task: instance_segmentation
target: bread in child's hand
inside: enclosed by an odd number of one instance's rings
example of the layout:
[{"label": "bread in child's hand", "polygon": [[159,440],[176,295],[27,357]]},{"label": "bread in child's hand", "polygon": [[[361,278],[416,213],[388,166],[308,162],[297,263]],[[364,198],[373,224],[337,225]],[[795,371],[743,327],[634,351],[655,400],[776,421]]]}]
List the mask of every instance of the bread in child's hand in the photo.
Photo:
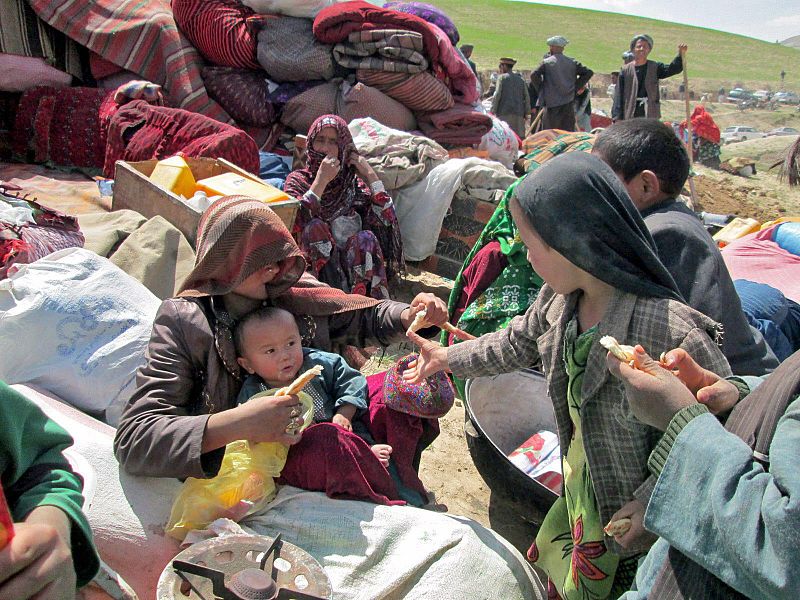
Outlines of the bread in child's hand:
[{"label": "bread in child's hand", "polygon": [[624,535],[626,533],[630,530],[632,522],[630,518],[623,518],[615,521],[611,521],[604,527],[603,531],[608,535],[612,537]]},{"label": "bread in child's hand", "polygon": [[298,394],[309,383],[317,376],[323,372],[323,368],[320,364],[312,367],[297,377],[290,385],[280,389],[274,394],[277,396],[286,396]]},{"label": "bread in child's hand", "polygon": [[634,346],[623,345],[619,344],[615,338],[611,336],[603,336],[599,341],[601,345],[620,361],[628,363],[634,360]]}]

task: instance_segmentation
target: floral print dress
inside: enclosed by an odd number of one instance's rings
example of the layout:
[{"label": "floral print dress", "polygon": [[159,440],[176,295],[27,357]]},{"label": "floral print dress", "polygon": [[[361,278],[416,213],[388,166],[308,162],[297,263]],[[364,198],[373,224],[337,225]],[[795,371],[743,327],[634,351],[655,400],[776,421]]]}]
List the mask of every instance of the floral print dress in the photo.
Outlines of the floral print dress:
[{"label": "floral print dress", "polygon": [[598,328],[594,327],[578,335],[577,319],[573,318],[568,325],[565,338],[564,359],[568,376],[568,406],[573,425],[573,435],[570,445],[562,459],[564,491],[547,514],[528,554],[529,559],[548,574],[548,598],[592,600],[616,598],[630,588],[637,563],[636,559],[621,559],[608,551],[603,540],[603,529],[584,448],[581,423],[581,389],[589,352],[595,339]]}]

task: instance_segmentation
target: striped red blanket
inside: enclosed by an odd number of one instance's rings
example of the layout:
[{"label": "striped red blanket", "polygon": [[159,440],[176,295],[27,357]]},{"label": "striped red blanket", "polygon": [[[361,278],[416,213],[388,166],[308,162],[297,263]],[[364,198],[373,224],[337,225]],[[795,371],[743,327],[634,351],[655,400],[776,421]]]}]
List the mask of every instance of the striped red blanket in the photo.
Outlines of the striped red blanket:
[{"label": "striped red blanket", "polygon": [[207,95],[200,72],[203,62],[197,51],[177,29],[168,0],[150,0],[143,2],[136,0],[59,0],[29,0],[30,5],[40,18],[56,29],[109,61],[137,74],[144,79],[163,86],[169,103],[173,106],[200,113],[224,122],[232,122],[228,114]]}]

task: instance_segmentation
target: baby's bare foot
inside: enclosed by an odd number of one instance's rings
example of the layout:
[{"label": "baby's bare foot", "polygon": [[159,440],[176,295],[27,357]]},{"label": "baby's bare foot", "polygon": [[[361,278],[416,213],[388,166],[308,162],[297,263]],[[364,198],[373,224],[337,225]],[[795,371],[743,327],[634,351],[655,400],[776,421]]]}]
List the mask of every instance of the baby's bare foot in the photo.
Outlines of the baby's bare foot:
[{"label": "baby's bare foot", "polygon": [[376,444],[371,447],[372,452],[379,460],[384,467],[388,467],[389,463],[389,459],[392,452],[392,446],[385,444]]}]

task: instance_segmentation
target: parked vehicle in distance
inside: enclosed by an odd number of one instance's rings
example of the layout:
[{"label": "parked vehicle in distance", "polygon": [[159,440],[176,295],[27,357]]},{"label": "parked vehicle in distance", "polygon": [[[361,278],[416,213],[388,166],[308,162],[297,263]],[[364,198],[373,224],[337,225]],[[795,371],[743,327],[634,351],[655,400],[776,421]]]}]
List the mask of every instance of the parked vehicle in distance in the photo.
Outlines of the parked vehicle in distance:
[{"label": "parked vehicle in distance", "polygon": [[772,97],[772,92],[771,92],[767,90],[758,90],[752,94],[758,99],[761,100],[767,100]]},{"label": "parked vehicle in distance", "polygon": [[757,100],[756,96],[753,93],[742,88],[734,88],[729,91],[727,98],[728,102],[738,103],[739,101],[746,100]]},{"label": "parked vehicle in distance", "polygon": [[800,130],[792,127],[781,127],[772,130],[766,133],[765,136],[785,136],[800,135]]},{"label": "parked vehicle in distance", "polygon": [[752,127],[744,126],[732,126],[727,128],[721,133],[721,138],[724,143],[730,143],[765,137],[765,134]]},{"label": "parked vehicle in distance", "polygon": [[773,97],[774,100],[780,103],[785,104],[800,104],[800,96],[793,92],[783,91],[781,92],[777,92]]}]

